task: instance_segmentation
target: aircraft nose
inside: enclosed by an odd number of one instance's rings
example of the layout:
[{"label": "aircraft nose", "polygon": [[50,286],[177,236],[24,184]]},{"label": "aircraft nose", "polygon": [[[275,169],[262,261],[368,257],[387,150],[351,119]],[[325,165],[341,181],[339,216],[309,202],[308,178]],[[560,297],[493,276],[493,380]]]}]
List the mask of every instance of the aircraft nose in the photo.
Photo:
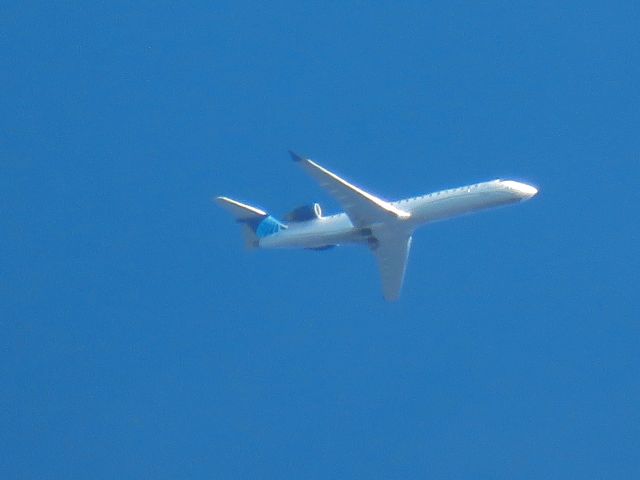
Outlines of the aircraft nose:
[{"label": "aircraft nose", "polygon": [[524,183],[513,181],[503,181],[503,184],[509,188],[517,192],[521,196],[523,200],[529,199],[538,194],[538,189],[530,185]]}]

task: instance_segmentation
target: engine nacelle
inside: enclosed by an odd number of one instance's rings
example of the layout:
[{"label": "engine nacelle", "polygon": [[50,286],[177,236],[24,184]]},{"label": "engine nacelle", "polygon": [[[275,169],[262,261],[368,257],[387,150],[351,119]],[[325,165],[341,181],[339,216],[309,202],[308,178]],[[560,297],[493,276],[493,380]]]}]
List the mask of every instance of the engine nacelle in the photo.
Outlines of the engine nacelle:
[{"label": "engine nacelle", "polygon": [[285,221],[292,222],[301,222],[305,221],[314,220],[322,217],[322,211],[320,205],[317,203],[313,203],[313,204],[301,206],[293,210],[287,214],[284,218]]}]

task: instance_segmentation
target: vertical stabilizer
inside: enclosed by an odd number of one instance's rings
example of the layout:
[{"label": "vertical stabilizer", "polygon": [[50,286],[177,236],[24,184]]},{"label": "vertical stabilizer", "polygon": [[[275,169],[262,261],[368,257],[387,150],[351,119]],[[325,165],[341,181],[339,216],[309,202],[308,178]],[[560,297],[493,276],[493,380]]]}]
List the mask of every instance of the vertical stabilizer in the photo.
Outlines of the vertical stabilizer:
[{"label": "vertical stabilizer", "polygon": [[287,227],[266,212],[262,210],[226,197],[215,197],[216,203],[233,215],[238,223],[242,224],[246,246],[250,248],[255,248],[259,247],[259,239],[274,234]]}]

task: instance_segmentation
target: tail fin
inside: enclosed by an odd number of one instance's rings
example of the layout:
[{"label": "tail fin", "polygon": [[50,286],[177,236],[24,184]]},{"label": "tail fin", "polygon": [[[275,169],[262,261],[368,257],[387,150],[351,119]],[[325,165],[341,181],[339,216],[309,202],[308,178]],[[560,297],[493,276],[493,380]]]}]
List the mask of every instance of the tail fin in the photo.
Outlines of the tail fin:
[{"label": "tail fin", "polygon": [[215,197],[215,201],[223,208],[233,215],[238,223],[242,223],[244,232],[246,245],[250,248],[257,248],[259,245],[259,239],[275,233],[287,227],[263,210],[262,210],[226,197]]}]

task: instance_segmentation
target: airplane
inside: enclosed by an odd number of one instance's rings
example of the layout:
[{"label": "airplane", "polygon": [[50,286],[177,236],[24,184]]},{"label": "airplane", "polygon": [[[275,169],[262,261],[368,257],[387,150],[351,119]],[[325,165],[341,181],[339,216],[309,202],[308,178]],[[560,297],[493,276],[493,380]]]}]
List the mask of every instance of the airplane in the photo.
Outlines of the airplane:
[{"label": "airplane", "polygon": [[315,162],[290,151],[291,158],[342,206],[344,212],[324,217],[319,203],[301,206],[288,213],[281,221],[263,210],[223,196],[216,197],[215,201],[235,217],[236,221],[243,225],[247,246],[251,248],[301,248],[313,250],[326,250],[340,245],[353,244],[368,246],[375,256],[380,270],[384,299],[394,301],[399,298],[403,283],[413,233],[418,227],[437,221],[490,208],[521,202],[530,199],[538,193],[537,188],[517,181],[499,179],[435,192],[391,202],[382,199],[356,186]]}]

